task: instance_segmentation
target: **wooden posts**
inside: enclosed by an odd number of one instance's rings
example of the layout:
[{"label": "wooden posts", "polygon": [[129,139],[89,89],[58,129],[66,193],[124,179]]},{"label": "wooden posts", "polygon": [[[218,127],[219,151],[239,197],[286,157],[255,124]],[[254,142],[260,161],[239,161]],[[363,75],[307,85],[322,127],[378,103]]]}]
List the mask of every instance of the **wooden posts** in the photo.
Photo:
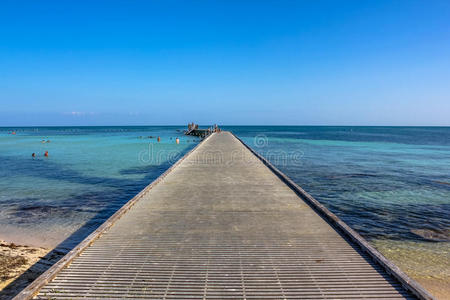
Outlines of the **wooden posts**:
[{"label": "wooden posts", "polygon": [[216,132],[220,132],[220,130],[217,124],[215,124],[212,126],[206,129],[199,129],[199,125],[194,123],[190,123],[189,125],[188,123],[188,128],[185,132],[184,131],[185,135],[197,136],[203,138],[210,135],[212,133]]}]

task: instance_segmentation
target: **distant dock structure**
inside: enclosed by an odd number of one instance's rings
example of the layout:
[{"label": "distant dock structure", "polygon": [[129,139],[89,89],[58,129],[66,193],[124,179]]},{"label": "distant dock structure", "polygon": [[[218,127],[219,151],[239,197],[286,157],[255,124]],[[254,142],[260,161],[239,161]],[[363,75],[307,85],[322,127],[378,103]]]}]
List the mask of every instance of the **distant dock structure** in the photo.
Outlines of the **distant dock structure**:
[{"label": "distant dock structure", "polygon": [[195,136],[199,137],[204,138],[215,132],[220,132],[220,129],[216,124],[207,128],[203,129],[200,129],[198,124],[192,122],[188,124],[188,129],[184,131],[184,134],[187,135]]}]

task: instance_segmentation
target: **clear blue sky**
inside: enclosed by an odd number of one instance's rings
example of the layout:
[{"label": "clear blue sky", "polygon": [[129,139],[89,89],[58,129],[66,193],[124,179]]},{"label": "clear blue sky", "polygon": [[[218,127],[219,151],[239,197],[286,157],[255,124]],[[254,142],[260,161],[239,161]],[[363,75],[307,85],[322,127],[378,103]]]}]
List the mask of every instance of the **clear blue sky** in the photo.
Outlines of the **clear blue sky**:
[{"label": "clear blue sky", "polygon": [[13,1],[0,2],[0,126],[18,125],[101,125],[184,124],[190,121],[225,124],[374,125],[450,125],[450,1],[315,1],[95,1]]}]

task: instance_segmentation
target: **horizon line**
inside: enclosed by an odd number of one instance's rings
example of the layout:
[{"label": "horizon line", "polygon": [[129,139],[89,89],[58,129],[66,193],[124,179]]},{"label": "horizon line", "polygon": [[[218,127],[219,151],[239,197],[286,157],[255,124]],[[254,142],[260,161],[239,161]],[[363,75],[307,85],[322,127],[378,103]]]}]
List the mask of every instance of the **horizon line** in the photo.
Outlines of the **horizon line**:
[{"label": "horizon line", "polygon": [[[244,125],[240,124],[217,124],[218,126],[231,127],[266,127],[270,126],[275,127],[333,127],[450,127],[450,125],[337,125],[321,124],[319,125],[301,124],[251,124],[253,125],[248,124]],[[150,125],[6,125],[0,125],[0,128],[28,128],[45,127],[49,128],[60,127],[174,127],[187,126],[187,124],[152,124]],[[197,124],[202,127],[206,126],[209,127],[215,124]]]}]

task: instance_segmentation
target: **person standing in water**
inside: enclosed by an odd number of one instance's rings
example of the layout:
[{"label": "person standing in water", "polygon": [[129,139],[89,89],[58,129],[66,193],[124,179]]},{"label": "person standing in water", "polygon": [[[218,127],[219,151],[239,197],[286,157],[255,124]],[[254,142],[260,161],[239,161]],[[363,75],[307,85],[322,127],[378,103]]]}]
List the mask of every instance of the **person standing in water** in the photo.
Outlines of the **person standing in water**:
[{"label": "person standing in water", "polygon": [[157,141],[160,142],[161,140],[161,139],[158,135]]},{"label": "person standing in water", "polygon": [[176,144],[179,144],[179,138],[177,136],[176,140]]}]

